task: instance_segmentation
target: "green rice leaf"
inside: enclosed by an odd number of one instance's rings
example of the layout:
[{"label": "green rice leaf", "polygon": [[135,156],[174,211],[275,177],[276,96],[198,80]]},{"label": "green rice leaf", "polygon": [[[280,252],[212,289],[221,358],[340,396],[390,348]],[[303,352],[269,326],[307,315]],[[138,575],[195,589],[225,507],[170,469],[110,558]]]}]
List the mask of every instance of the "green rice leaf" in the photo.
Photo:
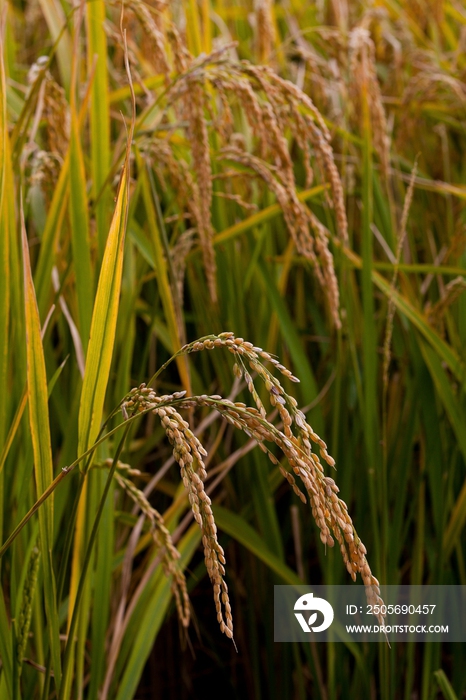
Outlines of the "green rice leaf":
[{"label": "green rice leaf", "polygon": [[445,700],[458,700],[458,696],[456,694],[445,673],[442,669],[440,669],[434,672],[434,676]]},{"label": "green rice leaf", "polygon": [[[36,483],[37,496],[40,496],[53,481],[53,472],[48,404],[48,393],[45,364],[41,335],[39,315],[33,283],[29,255],[28,241],[23,219],[22,228],[22,238],[25,308],[27,344],[27,378],[29,397],[29,422],[34,458],[34,471]],[[54,676],[57,689],[60,685],[61,671],[59,625],[56,598],[56,588],[52,562],[53,526],[53,494],[39,511],[39,527],[44,573],[44,595],[50,645],[53,662]]]},{"label": "green rice leaf", "polygon": [[86,179],[83,156],[81,147],[78,121],[77,116],[72,108],[71,129],[69,182],[69,192],[71,224],[71,237],[76,280],[76,286],[79,322],[79,328],[83,349],[85,354],[88,345],[91,322],[91,318],[93,295],[93,276],[92,272],[86,187]]},{"label": "green rice leaf", "polygon": [[88,71],[92,70],[95,62],[95,70],[91,90],[90,122],[91,140],[92,195],[96,203],[96,219],[99,260],[103,258],[108,231],[108,208],[109,200],[108,191],[104,189],[110,165],[110,149],[109,145],[110,133],[107,58],[107,40],[104,25],[106,16],[104,0],[95,0],[86,5],[86,18],[88,46]]}]

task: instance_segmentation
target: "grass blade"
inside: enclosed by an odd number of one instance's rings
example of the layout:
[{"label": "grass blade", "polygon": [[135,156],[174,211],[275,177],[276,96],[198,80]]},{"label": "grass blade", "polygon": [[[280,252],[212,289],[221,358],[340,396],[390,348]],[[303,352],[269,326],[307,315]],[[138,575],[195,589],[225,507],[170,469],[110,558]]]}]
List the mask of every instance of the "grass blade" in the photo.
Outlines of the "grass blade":
[{"label": "grass blade", "polygon": [[85,452],[95,440],[99,431],[113,352],[122,275],[123,257],[129,198],[129,161],[132,133],[131,126],[125,160],[121,177],[116,206],[111,225],[101,269],[92,317],[89,344],[79,412],[79,431],[78,454]]},{"label": "grass blade", "polygon": [[95,210],[99,259],[103,258],[108,229],[108,191],[100,192],[105,184],[110,164],[110,149],[109,144],[110,132],[108,89],[107,54],[107,39],[104,27],[105,15],[105,2],[101,0],[95,0],[87,5],[86,12],[88,47],[88,66],[91,67],[97,61],[91,91],[90,122],[91,142],[92,195],[96,204]]},{"label": "grass blade", "polygon": [[[375,270],[372,270],[372,279],[376,286],[385,294],[388,299],[391,296],[396,307],[421,333],[424,337],[436,351],[438,355],[447,365],[456,378],[466,390],[466,366],[464,362],[455,351],[429,324],[424,314],[415,307],[410,300],[397,290],[391,288],[391,284],[379,273]],[[361,258],[348,248],[343,248],[344,254],[355,268],[361,269],[362,265]]]},{"label": "grass blade", "polygon": [[[152,246],[152,253],[157,273],[158,287],[169,331],[172,347],[172,354],[176,353],[182,345],[179,332],[175,305],[169,280],[167,265],[161,238],[161,233],[157,225],[157,217],[155,207],[151,195],[146,171],[141,164],[141,159],[138,158],[141,173],[142,191],[148,224],[150,228],[150,235]],[[182,356],[176,358],[177,365],[183,385],[187,392],[191,394],[191,385],[186,357]]]},{"label": "grass blade", "polygon": [[3,592],[3,589],[0,593],[0,654],[3,668],[1,678],[3,683],[5,683],[8,690],[8,697],[12,697],[12,654],[11,643],[10,626],[6,610]]},{"label": "grass blade", "polygon": [[72,109],[72,127],[70,147],[69,191],[71,223],[71,237],[76,278],[76,286],[79,322],[79,329],[84,352],[86,353],[89,338],[91,323],[91,315],[93,292],[93,277],[91,263],[87,198],[86,191],[86,179],[83,156],[80,141],[77,116]]},{"label": "grass blade", "polygon": [[70,158],[69,177],[70,199],[71,238],[75,271],[79,327],[84,354],[86,353],[89,337],[93,296],[93,278],[91,261],[87,193],[86,188],[86,176],[80,138],[79,123],[76,104],[77,77],[79,53],[79,32],[81,24],[82,3],[76,18],[75,29],[70,106],[71,116]]},{"label": "grass blade", "polygon": [[[3,57],[3,34],[4,30],[2,18],[0,15],[0,231],[3,231],[0,235],[0,387],[8,387],[9,320],[10,306],[10,259],[9,250],[11,233],[14,229],[14,220],[11,215],[11,207],[7,204],[14,199],[13,182],[10,159],[6,107],[6,86]],[[4,444],[7,427],[7,414],[9,398],[9,391],[3,390],[0,396],[0,445]],[[0,503],[0,542],[3,538],[3,499]],[[0,465],[0,493],[3,492],[3,471]]]},{"label": "grass blade", "polygon": [[[33,283],[29,255],[28,241],[23,219],[22,228],[22,237],[27,351],[27,376],[29,395],[29,420],[34,458],[34,466],[37,494],[41,495],[53,480],[53,472],[48,404],[48,393],[45,364],[41,335],[39,315]],[[53,520],[53,497],[52,495],[39,511],[39,527],[44,574],[44,595],[50,645],[56,688],[60,688],[61,670],[58,612],[57,612],[55,579],[52,564]]]},{"label": "grass blade", "polygon": [[434,672],[434,676],[445,700],[458,700],[458,697],[455,693],[444,671],[441,669]]},{"label": "grass blade", "polygon": [[[38,0],[47,23],[52,37],[54,41],[58,38],[66,21],[66,18],[62,6],[58,0]],[[57,48],[57,57],[63,82],[65,86],[69,88],[71,79],[70,61],[69,58],[72,54],[72,46],[69,34],[66,29],[59,41]]]}]

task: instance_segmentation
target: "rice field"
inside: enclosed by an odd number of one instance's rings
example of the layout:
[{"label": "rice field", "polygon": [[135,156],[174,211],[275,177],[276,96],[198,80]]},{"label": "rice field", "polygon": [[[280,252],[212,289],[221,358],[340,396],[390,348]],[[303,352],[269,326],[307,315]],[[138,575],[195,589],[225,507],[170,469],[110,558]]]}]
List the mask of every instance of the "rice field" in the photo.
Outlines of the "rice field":
[{"label": "rice field", "polygon": [[217,687],[225,700],[248,697],[275,700],[459,700],[466,697],[465,644],[274,643],[273,638],[273,585],[330,584],[365,586],[369,603],[380,601],[380,585],[466,585],[466,217],[466,10],[456,0],[317,0],[313,3],[233,0],[126,1],[0,0],[0,698],[15,700],[125,700],[198,698]]}]

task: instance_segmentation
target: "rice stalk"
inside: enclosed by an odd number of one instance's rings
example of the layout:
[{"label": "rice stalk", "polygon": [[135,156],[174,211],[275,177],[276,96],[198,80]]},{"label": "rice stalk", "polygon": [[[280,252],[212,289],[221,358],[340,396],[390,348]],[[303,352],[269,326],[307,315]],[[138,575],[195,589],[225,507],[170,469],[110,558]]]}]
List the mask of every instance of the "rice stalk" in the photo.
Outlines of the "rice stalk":
[{"label": "rice stalk", "polygon": [[[320,531],[320,539],[326,546],[333,547],[336,539],[345,565],[354,582],[359,572],[365,586],[367,600],[371,604],[381,604],[379,582],[373,575],[366,557],[367,551],[356,531],[346,505],[337,495],[339,490],[333,478],[326,475],[318,455],[313,449],[313,445],[317,446],[322,460],[330,467],[335,467],[335,461],[328,453],[326,443],[314,432],[293,396],[286,393],[280,382],[265,366],[264,362],[269,363],[291,382],[299,381],[287,368],[267,352],[230,332],[210,335],[184,346],[178,354],[188,354],[222,347],[227,349],[235,356],[234,375],[243,378],[255,402],[255,407],[221,398],[217,395],[185,396],[185,392],[159,396],[155,391],[144,384],[131,390],[121,404],[125,419],[142,412],[151,412],[158,416],[173,448],[173,455],[180,467],[182,481],[187,491],[194,518],[201,529],[206,567],[213,587],[215,605],[220,629],[228,638],[233,638],[233,623],[227,585],[225,579],[225,558],[223,549],[218,542],[216,525],[210,499],[205,492],[206,468],[204,462],[207,453],[179,412],[204,406],[215,409],[231,424],[254,440],[274,464],[278,463],[277,457],[267,443],[272,443],[279,448],[287,459],[289,469],[281,467],[282,473],[300,499],[306,503],[306,497],[296,484],[295,475],[301,481],[310,503],[313,516]],[[271,406],[276,409],[283,425],[281,430],[268,420],[267,412],[256,390],[248,367],[254,371],[264,384]],[[378,618],[382,625],[383,616],[379,614]]]},{"label": "rice stalk", "polygon": [[264,64],[270,63],[277,41],[277,36],[273,13],[273,0],[254,0],[254,11],[257,51],[259,63]]},{"label": "rice stalk", "polygon": [[388,181],[390,164],[390,147],[387,123],[379,83],[377,77],[375,65],[375,49],[374,44],[367,29],[362,26],[358,26],[351,31],[349,42],[349,60],[350,88],[353,94],[353,105],[357,110],[361,103],[360,88],[363,84],[367,85],[367,96],[373,134],[373,145],[380,159],[382,175],[386,182]]},{"label": "rice stalk", "polygon": [[180,557],[179,553],[173,544],[171,536],[165,524],[163,517],[156,509],[151,506],[144,493],[136,487],[130,477],[135,475],[134,470],[130,470],[126,464],[118,463],[115,473],[115,478],[120,486],[136,504],[149,521],[151,532],[156,548],[162,551],[162,566],[165,574],[168,578],[172,578],[172,589],[176,604],[179,619],[183,627],[188,627],[190,619],[190,613],[188,593],[184,573],[179,569],[178,561]]},{"label": "rice stalk", "polygon": [[[414,192],[414,188],[417,171],[417,160],[412,170],[409,184],[404,203],[400,224],[400,231],[398,236],[394,267],[391,284],[391,289],[394,290],[396,285],[398,275],[399,265],[401,261],[401,255],[407,232],[407,222]],[[386,392],[388,387],[388,373],[390,361],[390,349],[395,309],[395,305],[393,300],[393,296],[391,293],[388,304],[387,319],[385,332],[383,356],[383,380],[384,392]]]},{"label": "rice stalk", "polygon": [[[328,129],[322,116],[309,97],[291,82],[283,79],[268,67],[233,61],[228,54],[230,46],[221,47],[210,54],[195,59],[183,50],[179,34],[171,28],[168,36],[176,39],[173,68],[179,71],[169,84],[160,100],[164,105],[158,120],[161,130],[170,120],[174,108],[178,123],[174,125],[183,130],[189,145],[190,163],[179,157],[179,146],[171,130],[162,138],[155,134],[143,136],[144,150],[151,155],[151,161],[164,189],[167,176],[171,188],[180,195],[190,215],[185,227],[195,226],[201,247],[211,298],[216,299],[216,265],[213,244],[212,203],[214,178],[221,177],[228,191],[219,195],[242,201],[237,188],[240,181],[247,187],[245,177],[250,178],[252,174],[224,171],[223,163],[233,161],[247,168],[273,192],[283,211],[287,227],[297,246],[299,252],[308,258],[324,291],[335,326],[340,327],[338,294],[332,256],[322,228],[299,200],[289,135],[293,133],[302,152],[307,186],[313,182],[317,171],[321,181],[329,183],[331,195],[327,196],[327,204],[335,209],[335,222],[339,237],[344,243],[348,239],[343,187],[335,163]],[[253,136],[248,143],[236,129],[234,112],[240,106]],[[215,131],[216,154],[212,150],[209,133]],[[213,174],[213,157],[222,169]]]}]

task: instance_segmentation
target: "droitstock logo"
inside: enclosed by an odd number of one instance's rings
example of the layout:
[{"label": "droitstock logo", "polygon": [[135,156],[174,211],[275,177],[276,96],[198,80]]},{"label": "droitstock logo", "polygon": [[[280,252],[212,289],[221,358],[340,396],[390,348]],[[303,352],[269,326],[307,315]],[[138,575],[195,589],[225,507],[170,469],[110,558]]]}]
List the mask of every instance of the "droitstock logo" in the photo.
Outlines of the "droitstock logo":
[{"label": "droitstock logo", "polygon": [[405,642],[409,643],[452,642],[466,643],[466,586],[383,585],[383,604],[374,604],[367,601],[365,586],[343,585],[274,585],[274,642],[307,643],[312,639],[319,643],[336,642]]},{"label": "droitstock logo", "polygon": [[[306,593],[297,600],[294,606],[295,616],[304,632],[321,632],[329,628],[333,621],[334,617],[334,612],[332,607],[329,602],[322,598],[314,597],[313,593]],[[323,622],[317,626],[314,625],[318,617],[317,612],[321,612],[323,616]],[[305,616],[300,612],[295,611],[304,611],[309,614],[307,621]]]}]

